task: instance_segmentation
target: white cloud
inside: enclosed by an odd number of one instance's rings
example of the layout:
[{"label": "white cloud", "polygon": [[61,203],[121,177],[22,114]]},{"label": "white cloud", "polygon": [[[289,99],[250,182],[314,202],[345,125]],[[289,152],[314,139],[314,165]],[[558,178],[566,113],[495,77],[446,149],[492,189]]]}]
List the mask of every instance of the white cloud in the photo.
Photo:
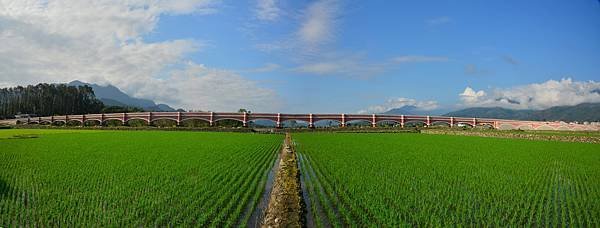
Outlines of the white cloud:
[{"label": "white cloud", "polygon": [[257,0],[257,3],[255,11],[257,19],[264,21],[273,21],[279,18],[282,12],[282,10],[278,7],[277,2],[279,1],[275,0]]},{"label": "white cloud", "polygon": [[293,69],[294,71],[299,72],[320,75],[331,75],[358,78],[362,78],[362,79],[374,77],[386,71],[395,66],[402,64],[429,62],[444,62],[450,60],[446,57],[440,56],[416,56],[410,55],[404,56],[400,56],[387,60],[376,62],[368,62],[364,55],[356,54],[331,54],[329,55],[323,54],[317,58],[320,60],[301,65]]},{"label": "white cloud", "polygon": [[[216,12],[214,0],[131,0],[127,1],[113,0],[84,1],[76,0],[0,0],[0,69],[0,85],[33,84],[41,82],[68,82],[74,79],[103,84],[110,83],[137,97],[149,98],[191,108],[194,103],[183,99],[194,94],[194,90],[170,85],[173,81],[164,81],[165,77],[170,77],[174,68],[191,66],[186,64],[186,55],[202,47],[202,42],[194,40],[170,40],[158,42],[145,42],[142,37],[155,30],[156,24],[162,15],[187,14],[203,14]],[[235,80],[246,85],[254,85],[255,89],[262,90],[254,82],[245,80],[242,76],[220,72],[210,74],[221,76],[231,84],[236,84],[230,81]],[[203,73],[202,80],[184,76],[185,81],[177,82],[192,87],[206,87],[197,83],[213,83]],[[227,99],[227,93],[214,93],[220,100]],[[169,97],[169,93],[180,96],[161,99],[163,95]],[[220,85],[211,85],[218,89]],[[231,97],[238,98],[232,92]],[[227,107],[220,106],[212,110]]]},{"label": "white cloud", "polygon": [[367,62],[363,55],[344,55],[333,54],[329,55],[324,55],[319,57],[318,61],[313,61],[304,64],[292,69],[295,72],[304,73],[327,76],[340,76],[345,77],[360,78],[364,79],[373,77],[385,71],[388,67],[388,63],[371,63]]},{"label": "white cloud", "polygon": [[397,108],[401,108],[407,106],[412,106],[418,111],[429,111],[437,109],[439,106],[436,101],[418,101],[414,99],[400,97],[398,98],[393,98],[389,99],[383,104],[379,105],[371,106],[364,110],[360,110],[358,113],[362,114],[371,113],[381,113]]},{"label": "white cloud", "polygon": [[220,111],[235,111],[241,108],[246,108],[253,111],[268,112],[268,111],[275,112],[281,105],[280,99],[275,91],[261,87],[257,82],[245,79],[232,71],[212,69],[199,65],[190,62],[184,70],[178,70],[174,71],[163,85],[157,88],[153,88],[147,92],[156,94],[157,100],[161,99],[169,99],[177,102],[177,104],[183,107],[205,110]]},{"label": "white cloud", "polygon": [[321,0],[310,4],[304,13],[303,18],[304,18],[300,28],[297,33],[299,38],[304,44],[309,46],[309,48],[316,48],[321,45],[330,42],[335,38],[336,26],[340,11],[339,3],[335,0]]},{"label": "white cloud", "polygon": [[503,89],[496,89],[486,92],[482,90],[476,91],[469,87],[466,88],[463,93],[459,94],[464,106],[476,106],[491,107],[495,106],[518,109],[543,109],[555,106],[568,105],[574,105],[586,102],[600,102],[600,82],[590,81],[585,82],[577,81],[567,78],[559,81],[551,80],[541,83],[531,84]]},{"label": "white cloud", "polygon": [[459,94],[460,97],[465,103],[470,104],[477,103],[480,99],[486,95],[487,94],[483,91],[474,91],[472,88],[468,87],[467,86],[463,92],[464,93]]},{"label": "white cloud", "polygon": [[[304,10],[297,12],[289,12],[290,16],[289,18],[294,20],[293,24],[299,24],[291,32],[274,40],[260,42],[254,45],[257,50],[270,53],[275,51],[282,52],[287,52],[295,56],[314,56],[319,55],[325,50],[330,49],[329,45],[335,41],[337,29],[342,11],[341,4],[338,0],[318,0],[309,3]],[[281,18],[282,10],[277,6],[276,1],[268,0],[259,0],[255,10],[256,16],[259,20],[267,21],[271,19]],[[257,25],[251,25],[250,28],[255,29]],[[251,32],[254,37],[257,33]]]}]

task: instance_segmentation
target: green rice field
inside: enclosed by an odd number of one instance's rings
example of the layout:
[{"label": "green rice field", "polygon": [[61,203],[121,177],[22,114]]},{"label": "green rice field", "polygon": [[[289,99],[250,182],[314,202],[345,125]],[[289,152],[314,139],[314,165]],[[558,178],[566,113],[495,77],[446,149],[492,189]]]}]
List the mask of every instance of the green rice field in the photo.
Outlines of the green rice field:
[{"label": "green rice field", "polygon": [[[600,223],[600,144],[409,133],[315,133],[292,133],[299,157],[300,177],[307,208],[306,226],[335,227],[472,226],[550,226],[597,227]],[[14,129],[0,131],[0,227],[27,226],[139,227],[154,226],[212,227],[253,226],[258,202],[262,200],[267,180],[283,141],[283,134],[269,134],[200,132],[80,130],[39,130]]]},{"label": "green rice field", "polygon": [[283,139],[283,135],[265,135],[255,134],[143,131],[11,130],[0,130],[0,227],[26,226],[111,227],[166,226],[246,226],[260,196],[264,190],[268,172],[273,165]]},{"label": "green rice field", "polygon": [[544,226],[598,227],[600,223],[600,145],[596,144],[442,135],[400,134],[354,134],[304,133],[293,135],[300,158],[300,166],[312,222],[317,226],[376,226],[380,227],[417,226],[498,226]]}]

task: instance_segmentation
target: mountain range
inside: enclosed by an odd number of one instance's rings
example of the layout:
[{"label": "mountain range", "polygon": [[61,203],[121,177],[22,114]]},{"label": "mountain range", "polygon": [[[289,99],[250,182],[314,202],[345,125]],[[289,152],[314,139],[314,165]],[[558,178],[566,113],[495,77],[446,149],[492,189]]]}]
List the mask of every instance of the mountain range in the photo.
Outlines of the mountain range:
[{"label": "mountain range", "polygon": [[492,118],[506,119],[523,120],[552,121],[557,121],[574,122],[572,121],[583,122],[587,121],[590,122],[600,121],[600,103],[582,103],[574,106],[557,106],[541,110],[533,110],[529,109],[525,110],[516,110],[497,107],[481,107],[469,108],[447,113],[443,116],[469,117]]},{"label": "mountain range", "polygon": [[145,110],[146,111],[163,111],[167,112],[176,111],[175,109],[165,104],[157,104],[151,100],[132,97],[122,91],[116,87],[112,85],[101,86],[97,84],[87,83],[76,80],[67,84],[70,86],[81,86],[85,85],[90,86],[93,90],[97,98],[105,104],[105,106],[137,107]]}]

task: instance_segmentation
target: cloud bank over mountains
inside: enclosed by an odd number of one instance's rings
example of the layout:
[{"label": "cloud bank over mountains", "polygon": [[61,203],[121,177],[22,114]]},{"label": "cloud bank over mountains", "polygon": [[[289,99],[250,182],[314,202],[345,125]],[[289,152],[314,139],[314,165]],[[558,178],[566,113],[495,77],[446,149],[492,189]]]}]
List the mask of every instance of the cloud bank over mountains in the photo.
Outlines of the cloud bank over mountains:
[{"label": "cloud bank over mountains", "polygon": [[[275,91],[263,88],[257,83],[228,70],[211,69],[198,63],[190,63],[186,56],[202,48],[202,40],[177,39],[155,42],[147,42],[142,37],[154,31],[161,15],[206,14],[216,13],[218,2],[209,0],[134,0],[130,1],[110,0],[90,1],[68,0],[24,0],[20,1],[0,0],[0,44],[0,86],[35,84],[41,82],[57,83],[78,80],[103,84],[114,84],[133,96],[146,98],[185,108],[205,108],[207,104],[221,104],[210,108],[226,111],[236,110],[242,106],[251,110],[274,111],[277,97]],[[202,87],[201,97],[195,86]],[[173,78],[178,78],[176,82],[171,84]],[[181,77],[182,72],[186,72],[185,77]],[[231,93],[230,89],[239,89]],[[175,70],[183,67],[183,71]]]},{"label": "cloud bank over mountains", "polygon": [[419,101],[414,99],[401,97],[389,99],[381,105],[374,105],[362,110],[357,113],[383,113],[390,110],[410,106],[414,107],[417,111],[433,111],[441,108],[451,110],[473,107],[499,107],[513,109],[526,109],[541,110],[556,106],[570,106],[585,103],[595,103],[600,102],[600,82],[590,81],[585,82],[575,81],[569,78],[558,80],[549,80],[545,82],[530,84],[507,88],[495,88],[487,91],[483,90],[476,90],[467,86],[462,93],[458,94],[461,102],[455,105],[443,105],[434,100],[426,101]]},{"label": "cloud bank over mountains", "polygon": [[584,82],[578,81],[574,81],[570,78],[558,80],[549,80],[542,83],[537,83],[501,89],[492,89],[488,91],[480,90],[477,91],[470,87],[466,87],[464,91],[459,94],[464,106],[471,107],[501,107],[515,109],[543,109],[555,106],[574,105],[587,102],[593,103],[600,102],[600,82],[590,81]]},{"label": "cloud bank over mountains", "polygon": [[359,114],[372,114],[383,113],[388,111],[394,109],[402,108],[407,106],[414,107],[415,110],[420,111],[431,111],[440,107],[436,101],[418,101],[414,99],[399,97],[401,98],[394,98],[388,99],[385,103],[378,105],[371,106],[363,110],[358,111]]}]

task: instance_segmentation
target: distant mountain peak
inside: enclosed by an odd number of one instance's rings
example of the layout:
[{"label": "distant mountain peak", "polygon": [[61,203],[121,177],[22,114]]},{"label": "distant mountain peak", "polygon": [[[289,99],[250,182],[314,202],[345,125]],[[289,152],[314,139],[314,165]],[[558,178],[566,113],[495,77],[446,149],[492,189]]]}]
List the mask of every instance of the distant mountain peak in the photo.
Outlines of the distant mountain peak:
[{"label": "distant mountain peak", "polygon": [[68,85],[73,86],[81,86],[86,85],[92,87],[97,98],[101,100],[105,105],[110,106],[125,106],[141,108],[148,111],[174,111],[176,110],[165,104],[156,104],[153,100],[132,97],[122,91],[118,88],[110,84],[103,86],[96,84],[83,82],[78,80],[73,81],[68,83]]}]

